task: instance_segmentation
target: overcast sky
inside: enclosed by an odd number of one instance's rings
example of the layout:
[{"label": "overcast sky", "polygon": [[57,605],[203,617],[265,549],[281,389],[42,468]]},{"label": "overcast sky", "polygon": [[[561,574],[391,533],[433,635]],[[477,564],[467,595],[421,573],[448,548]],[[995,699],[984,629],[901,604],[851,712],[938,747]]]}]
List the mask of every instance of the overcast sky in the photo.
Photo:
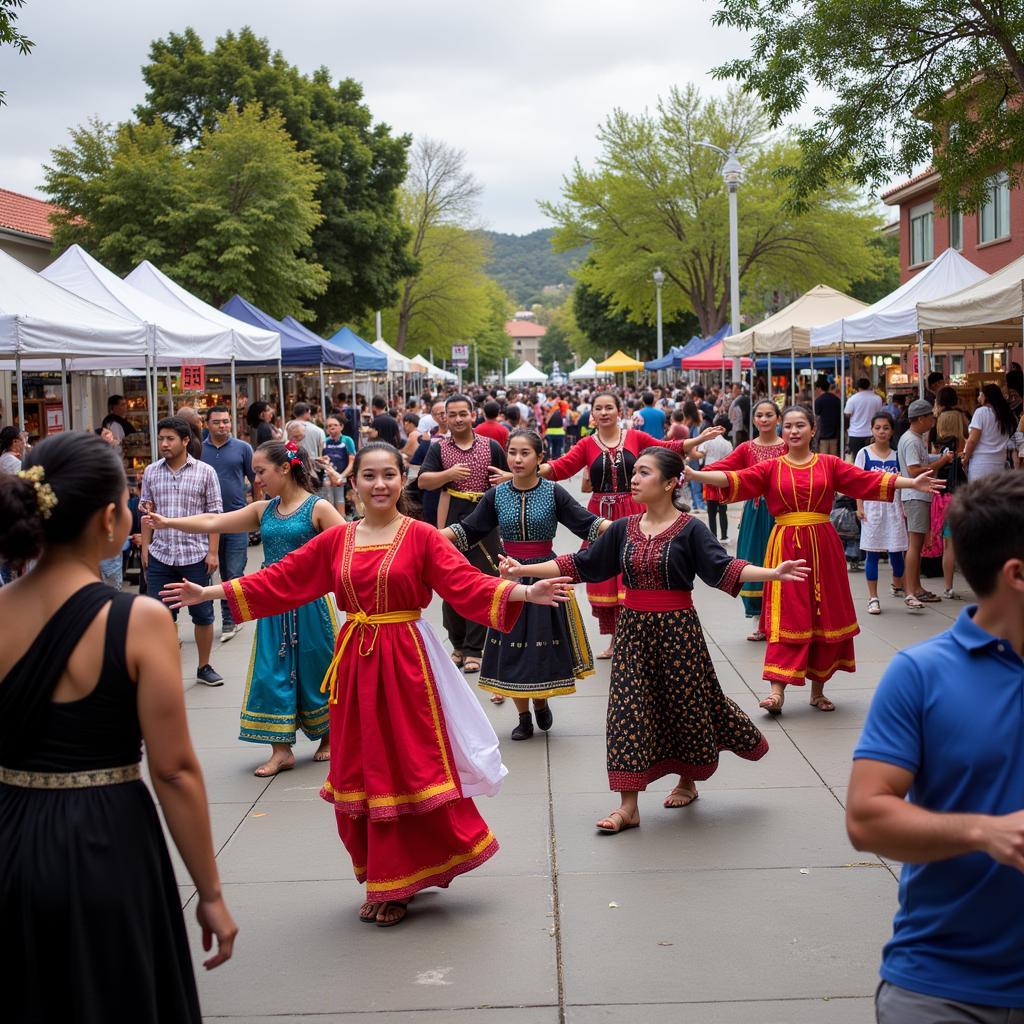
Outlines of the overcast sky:
[{"label": "overcast sky", "polygon": [[0,48],[0,87],[7,90],[7,106],[0,110],[0,187],[37,193],[50,148],[67,140],[67,129],[95,114],[108,121],[125,120],[144,95],[140,67],[146,60],[150,41],[192,25],[209,45],[224,31],[249,25],[305,72],[325,64],[336,78],[351,77],[362,83],[371,114],[397,131],[440,138],[466,151],[470,167],[485,186],[480,215],[495,230],[523,233],[549,224],[537,209],[537,199],[557,199],[562,178],[578,155],[586,164],[596,155],[595,128],[615,106],[639,112],[674,85],[694,81],[708,94],[722,94],[726,86],[709,78],[708,69],[747,48],[742,35],[710,25],[714,0],[511,0],[290,0],[289,4],[231,0],[180,0],[172,5],[135,0],[27,0],[19,26],[37,45],[29,58]]}]

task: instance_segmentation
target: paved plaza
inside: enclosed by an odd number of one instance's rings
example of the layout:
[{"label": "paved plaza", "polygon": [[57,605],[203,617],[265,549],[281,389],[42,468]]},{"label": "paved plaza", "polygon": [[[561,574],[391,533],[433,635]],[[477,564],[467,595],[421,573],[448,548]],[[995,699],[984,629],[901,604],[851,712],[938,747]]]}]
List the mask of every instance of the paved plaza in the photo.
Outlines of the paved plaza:
[{"label": "paved plaza", "polygon": [[[674,781],[666,778],[641,799],[642,827],[614,837],[595,833],[593,822],[617,805],[606,786],[603,733],[610,664],[604,660],[575,696],[555,699],[553,730],[517,744],[506,739],[516,721],[512,702],[497,709],[480,696],[499,735],[509,775],[499,797],[477,801],[503,849],[481,869],[415,898],[407,922],[395,929],[368,928],[355,918],[362,894],[335,830],[332,809],[317,797],[325,767],[312,763],[313,742],[298,743],[298,768],[267,781],[251,775],[267,749],[237,741],[238,715],[254,630],[250,624],[229,644],[215,644],[213,664],[227,679],[224,687],[210,690],[191,681],[196,658],[189,625],[181,625],[190,728],[204,770],[224,893],[241,930],[232,962],[211,973],[198,969],[201,1001],[207,1021],[432,1024],[596,1024],[607,1021],[702,1024],[856,1024],[871,1021],[879,955],[895,908],[897,867],[851,849],[843,823],[850,757],[873,691],[892,653],[946,627],[964,605],[946,601],[915,615],[888,597],[878,618],[862,614],[856,675],[839,675],[827,689],[838,710],[826,715],[807,707],[808,690],[790,689],[784,715],[774,721],[757,709],[763,645],[744,641],[749,628],[740,603],[699,583],[694,597],[723,690],[753,717],[772,745],[764,760],[751,764],[728,753],[692,808],[670,811],[660,805]],[[177,853],[173,854],[197,964],[202,960],[192,889]],[[579,594],[595,651],[603,648],[581,588]],[[865,606],[863,574],[850,577],[858,610]],[[442,637],[440,600],[435,599],[426,615]],[[561,530],[557,551],[573,551],[579,542]],[[250,569],[258,567],[259,551],[251,548]]]}]

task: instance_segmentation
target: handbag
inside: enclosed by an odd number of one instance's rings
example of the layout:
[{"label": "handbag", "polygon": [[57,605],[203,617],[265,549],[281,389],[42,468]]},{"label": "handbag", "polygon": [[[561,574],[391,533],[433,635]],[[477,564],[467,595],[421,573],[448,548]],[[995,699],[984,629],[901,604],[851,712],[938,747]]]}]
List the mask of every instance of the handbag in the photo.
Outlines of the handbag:
[{"label": "handbag", "polygon": [[838,535],[844,539],[860,539],[860,523],[854,510],[843,507],[835,507],[830,514],[830,520]]}]

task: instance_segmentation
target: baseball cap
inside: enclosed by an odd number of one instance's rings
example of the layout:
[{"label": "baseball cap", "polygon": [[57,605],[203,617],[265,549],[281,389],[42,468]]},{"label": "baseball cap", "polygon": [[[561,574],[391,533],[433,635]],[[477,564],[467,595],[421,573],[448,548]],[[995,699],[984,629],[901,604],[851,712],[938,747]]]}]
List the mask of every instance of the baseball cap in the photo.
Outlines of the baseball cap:
[{"label": "baseball cap", "polygon": [[908,409],[908,418],[913,419],[924,416],[933,414],[934,411],[932,403],[922,398],[918,398],[911,403]]}]

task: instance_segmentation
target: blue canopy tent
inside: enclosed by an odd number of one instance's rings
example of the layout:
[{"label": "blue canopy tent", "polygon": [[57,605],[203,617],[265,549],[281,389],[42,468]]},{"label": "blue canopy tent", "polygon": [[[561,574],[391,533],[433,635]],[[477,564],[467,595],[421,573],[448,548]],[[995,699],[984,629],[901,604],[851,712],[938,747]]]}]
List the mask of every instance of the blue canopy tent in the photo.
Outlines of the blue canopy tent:
[{"label": "blue canopy tent", "polygon": [[682,359],[698,355],[719,342],[731,332],[729,326],[724,326],[711,336],[706,338],[695,335],[682,346],[673,346],[663,358],[650,361],[644,364],[646,369],[658,371],[668,369],[680,369]]},{"label": "blue canopy tent", "polygon": [[[244,322],[279,332],[281,339],[281,363],[290,366],[317,366],[319,370],[321,403],[325,415],[327,411],[324,365],[353,370],[354,358],[352,354],[321,339],[312,342],[290,326],[270,316],[236,293],[221,307],[223,312]],[[284,402],[283,372],[279,365],[279,388],[282,407]]]},{"label": "blue canopy tent", "polygon": [[644,362],[645,370],[655,371],[668,370],[679,366],[677,358],[684,348],[680,346],[672,346],[666,354],[660,359],[656,359]]},{"label": "blue canopy tent", "polygon": [[[354,355],[354,369],[358,371],[368,371],[387,372],[387,357],[346,327],[342,327],[329,339],[328,343]],[[320,337],[290,316],[285,316],[283,323],[310,340],[323,341]]]}]

